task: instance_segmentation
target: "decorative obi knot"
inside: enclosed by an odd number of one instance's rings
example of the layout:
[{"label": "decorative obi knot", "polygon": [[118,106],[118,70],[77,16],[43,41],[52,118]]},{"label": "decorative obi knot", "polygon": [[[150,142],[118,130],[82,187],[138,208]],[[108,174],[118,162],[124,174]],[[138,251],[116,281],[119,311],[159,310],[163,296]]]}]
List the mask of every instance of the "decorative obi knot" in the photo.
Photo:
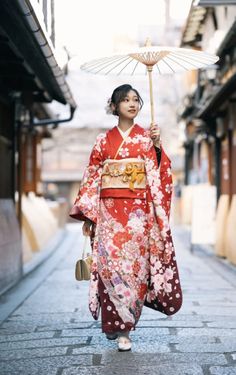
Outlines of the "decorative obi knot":
[{"label": "decorative obi knot", "polygon": [[140,159],[136,158],[128,158],[126,159],[117,160],[115,159],[108,159],[103,163],[102,180],[102,189],[109,188],[118,188],[116,189],[124,188],[128,188],[134,192],[135,188],[142,189],[146,189],[146,177],[144,161]]}]

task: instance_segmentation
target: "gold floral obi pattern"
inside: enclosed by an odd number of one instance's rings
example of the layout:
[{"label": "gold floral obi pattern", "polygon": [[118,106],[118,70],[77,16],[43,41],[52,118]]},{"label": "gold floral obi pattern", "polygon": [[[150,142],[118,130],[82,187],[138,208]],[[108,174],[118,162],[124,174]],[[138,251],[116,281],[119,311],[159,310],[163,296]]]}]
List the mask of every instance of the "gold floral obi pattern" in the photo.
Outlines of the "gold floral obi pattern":
[{"label": "gold floral obi pattern", "polygon": [[121,188],[127,188],[133,191],[136,189],[146,189],[146,177],[144,161],[142,159],[134,158],[127,158],[119,160],[113,159],[108,159],[103,163],[102,178],[102,185],[101,189],[112,188],[120,189]]}]

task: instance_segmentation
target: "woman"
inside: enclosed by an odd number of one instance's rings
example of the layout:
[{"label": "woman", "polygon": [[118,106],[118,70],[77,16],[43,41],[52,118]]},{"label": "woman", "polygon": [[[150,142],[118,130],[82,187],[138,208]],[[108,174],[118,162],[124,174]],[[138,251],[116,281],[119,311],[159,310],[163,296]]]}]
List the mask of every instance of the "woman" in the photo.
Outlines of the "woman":
[{"label": "woman", "polygon": [[133,122],[142,106],[143,102],[137,90],[128,85],[121,85],[114,90],[109,105],[111,112],[118,117],[118,124],[106,133],[98,136],[90,157],[89,165],[85,172],[77,198],[70,214],[74,218],[84,221],[83,228],[83,234],[91,237],[93,249],[93,260],[90,287],[90,297],[89,306],[94,319],[98,319],[101,306],[102,330],[110,340],[118,338],[118,351],[126,351],[131,349],[131,341],[129,337],[129,331],[134,330],[139,318],[144,304],[167,315],[175,314],[180,308],[182,303],[182,295],[175,255],[169,224],[169,218],[172,182],[170,168],[170,162],[160,143],[160,136],[158,127],[153,123],[149,132]]}]

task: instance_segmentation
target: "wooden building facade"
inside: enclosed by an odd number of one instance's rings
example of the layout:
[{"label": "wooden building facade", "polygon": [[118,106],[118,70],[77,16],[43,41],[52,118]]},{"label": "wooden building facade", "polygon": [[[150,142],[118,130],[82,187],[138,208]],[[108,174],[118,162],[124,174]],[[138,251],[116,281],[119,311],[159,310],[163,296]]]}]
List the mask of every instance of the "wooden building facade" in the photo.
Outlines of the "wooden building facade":
[{"label": "wooden building facade", "polygon": [[40,171],[41,155],[40,157],[41,140],[44,135],[43,126],[53,122],[43,103],[49,103],[54,99],[70,107],[70,114],[74,112],[76,105],[64,77],[64,73],[57,63],[54,53],[55,34],[54,29],[54,0],[35,1],[33,6],[30,0],[21,1],[15,0],[10,1],[2,0],[0,4],[0,293],[16,283],[22,275],[23,256],[22,251],[22,195],[32,192],[36,195],[42,195]]},{"label": "wooden building facade", "polygon": [[182,39],[182,46],[206,50],[218,55],[220,59],[216,66],[206,68],[196,72],[194,89],[186,94],[184,105],[179,113],[179,119],[185,123],[185,185],[207,183],[216,187],[217,195],[216,227],[215,250],[217,255],[224,257],[236,265],[236,243],[234,231],[236,220],[236,20],[236,1],[199,1],[198,6],[192,5]]}]

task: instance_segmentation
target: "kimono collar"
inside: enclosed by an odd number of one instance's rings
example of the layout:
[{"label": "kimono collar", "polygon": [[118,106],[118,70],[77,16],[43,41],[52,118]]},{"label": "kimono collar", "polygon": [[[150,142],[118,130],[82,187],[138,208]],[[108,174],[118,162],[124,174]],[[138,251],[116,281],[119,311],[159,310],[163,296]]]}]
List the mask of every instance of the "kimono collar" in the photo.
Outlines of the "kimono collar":
[{"label": "kimono collar", "polygon": [[123,131],[117,124],[117,127],[123,139],[127,138],[132,130],[134,126],[134,123],[130,128],[125,131]]}]

